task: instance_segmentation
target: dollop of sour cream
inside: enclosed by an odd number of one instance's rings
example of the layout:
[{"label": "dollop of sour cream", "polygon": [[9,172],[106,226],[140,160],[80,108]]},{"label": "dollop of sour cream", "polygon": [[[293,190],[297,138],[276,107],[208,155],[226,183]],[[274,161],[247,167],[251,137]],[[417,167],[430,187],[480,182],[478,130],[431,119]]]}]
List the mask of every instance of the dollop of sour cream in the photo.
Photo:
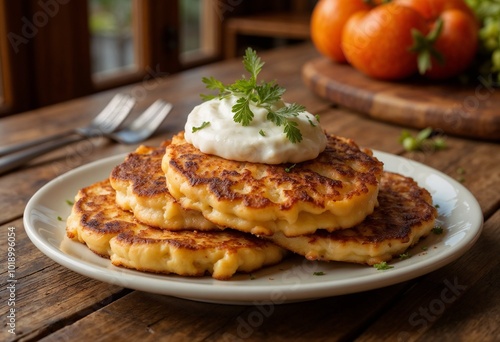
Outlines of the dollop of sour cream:
[{"label": "dollop of sour cream", "polygon": [[[326,136],[315,116],[306,111],[292,118],[298,125],[303,139],[299,142],[293,143],[288,139],[283,131],[284,127],[276,125],[267,119],[268,110],[251,104],[250,108],[254,115],[253,119],[249,126],[244,126],[233,120],[232,108],[238,99],[234,95],[222,99],[216,98],[205,102],[193,108],[187,119],[185,126],[185,139],[204,153],[216,155],[226,159],[268,164],[297,163],[316,158],[325,148],[327,143]],[[281,106],[285,106],[285,102],[277,102],[272,110],[276,110]]]}]

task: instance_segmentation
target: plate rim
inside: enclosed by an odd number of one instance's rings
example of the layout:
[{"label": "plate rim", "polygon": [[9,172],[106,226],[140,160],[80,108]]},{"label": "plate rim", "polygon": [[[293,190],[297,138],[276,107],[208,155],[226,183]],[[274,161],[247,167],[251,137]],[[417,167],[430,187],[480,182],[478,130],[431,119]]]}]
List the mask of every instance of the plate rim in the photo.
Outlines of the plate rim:
[{"label": "plate rim", "polygon": [[[441,253],[441,259],[431,258],[405,266],[403,269],[383,271],[378,271],[376,279],[368,275],[358,278],[353,286],[352,279],[345,279],[330,281],[319,281],[315,283],[308,283],[306,289],[290,291],[288,284],[270,285],[247,285],[240,282],[235,287],[230,281],[218,281],[212,278],[210,283],[182,282],[185,277],[164,275],[154,275],[132,270],[125,270],[111,265],[111,273],[109,268],[101,269],[99,265],[90,266],[74,256],[67,254],[44,240],[30,220],[32,211],[36,208],[37,200],[53,187],[81,173],[90,171],[97,167],[110,164],[110,171],[113,163],[119,164],[130,152],[106,157],[80,166],[65,173],[53,179],[40,188],[30,199],[25,208],[23,218],[24,229],[32,243],[44,254],[57,263],[73,271],[88,277],[107,283],[137,290],[182,298],[203,302],[245,305],[252,304],[258,301],[269,300],[270,292],[283,294],[287,295],[285,302],[303,301],[366,291],[392,285],[412,279],[436,270],[448,264],[461,256],[473,246],[481,234],[483,227],[484,219],[481,209],[477,200],[469,190],[452,178],[442,172],[424,164],[401,156],[373,149],[374,156],[382,160],[404,161],[414,165],[418,169],[434,173],[450,183],[468,197],[471,210],[476,213],[475,222],[471,222],[471,232],[455,246]],[[210,284],[221,284],[230,286],[221,286],[220,290]],[[118,278],[124,274],[127,284]],[[210,295],[203,294],[210,288]],[[169,284],[174,285],[175,289],[170,288]],[[174,278],[180,281],[175,281],[169,278]]]}]

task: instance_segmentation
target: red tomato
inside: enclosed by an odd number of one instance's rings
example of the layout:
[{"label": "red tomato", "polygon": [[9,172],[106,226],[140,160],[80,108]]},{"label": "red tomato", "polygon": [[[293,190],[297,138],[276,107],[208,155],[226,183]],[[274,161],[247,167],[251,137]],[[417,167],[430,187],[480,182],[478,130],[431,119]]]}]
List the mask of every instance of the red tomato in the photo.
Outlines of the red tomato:
[{"label": "red tomato", "polygon": [[372,10],[356,13],[349,19],[344,28],[342,38],[342,48],[347,59],[354,67],[367,75],[378,79],[391,80],[399,80],[416,73],[418,69],[416,54],[409,50],[414,44],[412,30],[417,30],[426,36],[429,26],[423,16],[413,9],[396,3],[388,3],[376,7]]},{"label": "red tomato", "polygon": [[468,14],[474,19],[475,15],[471,8],[462,0],[397,0],[394,2],[413,8],[424,16],[424,18],[430,21],[435,21],[444,11],[451,10],[459,10]]},{"label": "red tomato", "polygon": [[310,26],[311,32],[311,39],[318,51],[325,56],[337,62],[345,62],[346,59],[341,48],[341,40],[342,30],[345,24],[351,15],[361,10],[369,10],[371,7],[362,0],[320,0],[316,5],[312,13]]},{"label": "red tomato", "polygon": [[[438,20],[442,20],[442,28],[436,40],[432,45],[435,51],[440,54],[442,58],[441,62],[434,57],[431,58],[430,64],[430,68],[426,70],[421,70],[421,73],[425,72],[426,76],[433,79],[443,79],[458,75],[466,69],[472,62],[476,54],[478,47],[478,22],[473,12],[463,0],[396,0],[397,3],[413,8],[424,16],[428,21],[431,28],[436,27]],[[419,52],[423,52],[426,48],[420,47]]]}]

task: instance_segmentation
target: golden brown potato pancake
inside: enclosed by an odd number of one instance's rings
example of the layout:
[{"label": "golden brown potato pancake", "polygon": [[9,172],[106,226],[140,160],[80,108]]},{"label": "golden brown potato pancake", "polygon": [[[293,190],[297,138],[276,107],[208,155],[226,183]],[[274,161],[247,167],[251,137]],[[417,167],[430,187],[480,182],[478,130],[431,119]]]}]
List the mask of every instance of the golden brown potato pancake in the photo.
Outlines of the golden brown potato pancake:
[{"label": "golden brown potato pancake", "polygon": [[433,205],[431,196],[427,190],[420,187],[413,179],[394,173],[384,172],[380,182],[379,205],[364,221],[353,228],[331,232],[320,230],[313,234],[295,237],[287,237],[279,232],[268,239],[279,245],[312,260],[342,261],[358,263],[365,263],[371,265],[389,260],[394,256],[400,255],[423,237],[427,236],[434,227],[437,211]]},{"label": "golden brown potato pancake", "polygon": [[137,219],[145,224],[170,230],[177,230],[189,228],[200,230],[215,230],[216,225],[207,220],[197,211],[183,209],[170,194],[166,186],[165,174],[161,171],[161,164],[166,146],[171,142],[165,141],[158,147],[140,146],[126,157],[125,161],[113,169],[110,176],[111,185],[116,191],[116,202],[122,209],[132,211]]},{"label": "golden brown potato pancake", "polygon": [[254,236],[231,230],[203,231],[188,230],[180,231],[170,231],[153,227],[139,223],[130,212],[123,210],[116,205],[114,189],[110,186],[109,179],[81,189],[75,199],[76,201],[68,218],[66,231],[69,238],[86,244],[89,249],[101,256],[108,257],[114,265],[143,271],[159,273],[173,273],[185,276],[202,276],[209,273],[214,278],[223,280],[230,278],[235,272],[252,272],[265,266],[277,263],[286,255],[287,251],[270,242],[260,239]]},{"label": "golden brown potato pancake", "polygon": [[348,228],[360,223],[367,215],[371,214],[376,205],[380,178],[383,170],[383,164],[369,153],[362,151],[352,140],[332,135],[327,135],[328,143],[326,148],[316,159],[291,165],[271,165],[234,161],[203,153],[187,142],[181,132],[172,139],[172,143],[166,147],[166,153],[163,159],[162,168],[165,173],[169,192],[184,208],[198,210],[210,221],[222,227],[228,227],[258,235],[269,236],[280,231],[286,236],[295,236],[313,233],[319,228],[331,231]]}]

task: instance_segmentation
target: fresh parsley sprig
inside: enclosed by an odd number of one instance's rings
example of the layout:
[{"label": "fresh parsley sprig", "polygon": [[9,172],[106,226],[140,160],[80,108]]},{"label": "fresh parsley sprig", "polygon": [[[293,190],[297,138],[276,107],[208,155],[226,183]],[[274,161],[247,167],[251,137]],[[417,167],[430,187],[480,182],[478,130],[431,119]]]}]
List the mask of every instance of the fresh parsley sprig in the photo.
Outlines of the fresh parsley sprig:
[{"label": "fresh parsley sprig", "polygon": [[244,126],[250,125],[255,115],[249,106],[252,105],[266,109],[268,113],[266,118],[277,126],[283,126],[283,132],[291,143],[299,143],[303,138],[297,123],[292,119],[306,110],[303,106],[293,103],[287,106],[283,106],[276,110],[273,109],[273,105],[280,101],[285,91],[286,90],[273,82],[257,82],[258,75],[261,71],[264,64],[253,49],[247,47],[243,61],[245,70],[250,74],[250,78],[243,77],[232,84],[226,85],[213,77],[203,77],[201,81],[205,84],[207,89],[218,91],[218,95],[201,95],[203,100],[210,100],[216,98],[222,99],[231,96],[236,96],[238,99],[232,108],[233,118],[234,121]]},{"label": "fresh parsley sprig", "polygon": [[409,152],[414,151],[434,151],[441,150],[446,148],[446,141],[442,136],[436,135],[432,128],[428,127],[418,132],[416,136],[414,136],[406,130],[402,131],[400,136],[399,141],[403,146],[405,150]]}]

